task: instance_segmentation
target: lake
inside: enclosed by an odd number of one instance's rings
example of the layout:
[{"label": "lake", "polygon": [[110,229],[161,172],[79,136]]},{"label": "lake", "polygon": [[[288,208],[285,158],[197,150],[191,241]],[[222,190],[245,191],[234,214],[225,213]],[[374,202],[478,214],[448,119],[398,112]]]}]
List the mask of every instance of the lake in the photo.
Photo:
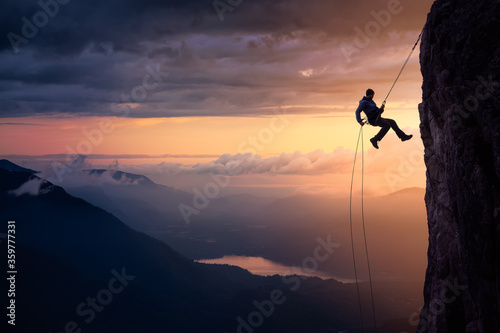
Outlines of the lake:
[{"label": "lake", "polygon": [[317,277],[323,279],[334,279],[341,282],[352,282],[351,280],[343,279],[334,276],[320,271],[307,272],[300,267],[287,266],[261,257],[233,256],[223,256],[225,257],[214,259],[207,259],[195,260],[198,262],[208,264],[225,264],[240,267],[247,270],[255,275],[266,276],[279,275],[283,276],[288,275],[294,275],[294,274],[313,277]]}]

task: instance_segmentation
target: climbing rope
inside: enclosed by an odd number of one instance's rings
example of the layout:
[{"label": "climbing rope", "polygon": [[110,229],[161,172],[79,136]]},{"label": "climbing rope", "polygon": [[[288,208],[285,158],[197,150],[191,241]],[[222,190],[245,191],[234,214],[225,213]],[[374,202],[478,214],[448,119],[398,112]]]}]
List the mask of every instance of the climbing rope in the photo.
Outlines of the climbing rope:
[{"label": "climbing rope", "polygon": [[[400,77],[411,57],[413,53],[421,38],[425,28],[425,26],[424,26],[419,35],[416,42],[415,43],[401,69],[394,82],[387,95],[382,104],[384,107],[393,89]],[[375,122],[376,123],[377,123],[379,118],[380,118],[380,112]]]},{"label": "climbing rope", "polygon": [[410,59],[414,51],[420,40],[422,35],[425,28],[425,26],[420,33],[416,42],[410,52],[400,71],[386,97],[384,100],[383,104],[384,106],[386,102],[393,89],[400,77],[403,71]]},{"label": "climbing rope", "polygon": [[[349,214],[350,222],[351,245],[353,260],[354,270],[358,300],[360,315],[362,332],[364,332],[364,325],[358,276],[357,270],[353,232],[352,213],[352,199],[354,175],[360,139],[361,139],[362,155],[361,198],[361,212],[362,218],[363,234],[369,279],[370,291],[375,333],[377,332],[377,324],[376,319],[372,280],[367,241],[364,214],[364,143],[363,126],[361,126],[359,131],[353,165],[350,190]],[[424,32],[425,25],[418,37],[418,38],[405,61],[392,86],[382,104],[384,107],[392,91],[409,61]],[[380,112],[379,114],[374,124],[376,124],[380,116]]]},{"label": "climbing rope", "polygon": [[356,152],[354,158],[352,176],[351,180],[350,195],[350,214],[349,212],[350,220],[350,226],[351,244],[353,260],[356,285],[360,315],[362,329],[362,332],[364,332],[364,328],[362,310],[360,293],[359,286],[357,271],[354,244],[353,230],[352,215],[352,198],[353,184],[355,168],[359,143],[362,131],[363,126],[360,126],[356,148]]},{"label": "climbing rope", "polygon": [[363,127],[361,125],[356,146],[356,152],[354,158],[352,175],[351,179],[350,196],[350,224],[351,246],[353,258],[354,269],[357,293],[360,315],[362,332],[364,332],[364,326],[360,293],[355,253],[352,217],[352,195],[356,161],[358,153],[359,143],[361,138],[362,158],[362,170],[361,193],[361,203],[362,219],[364,242],[367,261],[371,299],[375,332],[377,332],[377,325],[376,320],[374,298],[371,272],[368,249],[364,215],[364,140]]},{"label": "climbing rope", "polygon": [[361,130],[361,134],[362,156],[362,171],[361,194],[361,202],[362,220],[365,248],[369,278],[371,297],[373,316],[374,323],[375,333],[377,332],[377,326],[376,321],[375,308],[373,290],[371,271],[369,258],[367,241],[365,224],[364,213],[364,139],[363,130]]}]

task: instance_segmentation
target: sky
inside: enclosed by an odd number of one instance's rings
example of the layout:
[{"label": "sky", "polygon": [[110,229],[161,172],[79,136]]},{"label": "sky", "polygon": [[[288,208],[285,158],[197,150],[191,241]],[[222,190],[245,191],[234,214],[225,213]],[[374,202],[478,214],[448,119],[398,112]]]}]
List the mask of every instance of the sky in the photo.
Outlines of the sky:
[{"label": "sky", "polygon": [[[218,172],[229,163],[244,163],[244,174],[234,176],[233,187],[254,188],[258,187],[291,188],[290,194],[309,183],[308,189],[345,188],[345,175],[349,174],[359,128],[353,114],[367,87],[376,90],[375,101],[380,105],[422,29],[433,1],[389,0],[359,1],[316,0],[308,1],[287,0],[179,1],[82,1],[74,0],[20,1],[6,0],[0,6],[0,156],[29,167],[53,169],[54,161],[68,167],[78,155],[85,155],[85,165],[100,166],[119,165],[121,169],[146,174],[156,181],[188,190],[211,172]],[[377,128],[365,126],[365,148],[369,175],[373,175],[372,191],[388,192],[406,187],[425,186],[422,146],[419,137],[418,104],[421,100],[421,83],[417,49],[388,100],[385,116],[396,119],[403,130],[415,135],[413,142],[401,144],[391,131],[378,152],[369,146],[368,138],[376,134]],[[403,166],[413,166],[414,173],[401,171]],[[396,174],[397,186],[389,179]]]}]

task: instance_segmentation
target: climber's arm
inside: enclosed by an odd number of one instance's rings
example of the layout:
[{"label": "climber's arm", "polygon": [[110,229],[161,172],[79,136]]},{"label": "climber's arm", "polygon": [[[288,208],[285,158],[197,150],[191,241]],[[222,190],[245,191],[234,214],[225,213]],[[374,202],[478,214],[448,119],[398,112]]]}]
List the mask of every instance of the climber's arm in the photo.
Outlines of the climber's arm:
[{"label": "climber's arm", "polygon": [[363,123],[361,117],[361,115],[360,114],[364,107],[363,103],[361,101],[358,107],[355,112],[357,122],[361,124],[362,125]]}]

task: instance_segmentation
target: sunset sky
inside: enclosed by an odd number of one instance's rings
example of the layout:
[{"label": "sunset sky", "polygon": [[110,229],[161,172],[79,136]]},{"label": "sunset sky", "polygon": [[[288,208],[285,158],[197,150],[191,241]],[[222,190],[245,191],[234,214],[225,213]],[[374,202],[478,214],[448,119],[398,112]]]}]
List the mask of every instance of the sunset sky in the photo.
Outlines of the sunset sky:
[{"label": "sunset sky", "polygon": [[[351,164],[359,127],[354,117],[354,110],[367,88],[374,88],[376,103],[382,102],[424,24],[433,0],[417,1],[257,0],[234,1],[231,7],[224,1],[113,1],[70,1],[64,5],[49,1],[48,14],[36,14],[43,9],[36,1],[9,1],[1,13],[0,74],[0,156],[25,166],[41,168],[53,161],[68,163],[78,154],[87,155],[86,162],[96,167],[118,163],[122,169],[146,174],[159,182],[189,190],[197,176],[220,171],[221,165],[236,161],[245,164],[245,174],[237,177],[232,187],[300,187],[323,188],[343,186]],[[379,152],[369,147],[369,139],[379,128],[365,127],[368,173],[374,174],[373,191],[388,192],[407,187],[425,185],[423,162],[414,157],[423,153],[418,131],[419,121],[417,106],[421,99],[421,82],[417,49],[388,101],[385,116],[396,119],[401,127],[416,136],[411,142],[401,143],[391,131],[381,144]],[[399,177],[396,183],[391,182],[388,170]],[[414,168],[405,173],[404,165]]]}]

